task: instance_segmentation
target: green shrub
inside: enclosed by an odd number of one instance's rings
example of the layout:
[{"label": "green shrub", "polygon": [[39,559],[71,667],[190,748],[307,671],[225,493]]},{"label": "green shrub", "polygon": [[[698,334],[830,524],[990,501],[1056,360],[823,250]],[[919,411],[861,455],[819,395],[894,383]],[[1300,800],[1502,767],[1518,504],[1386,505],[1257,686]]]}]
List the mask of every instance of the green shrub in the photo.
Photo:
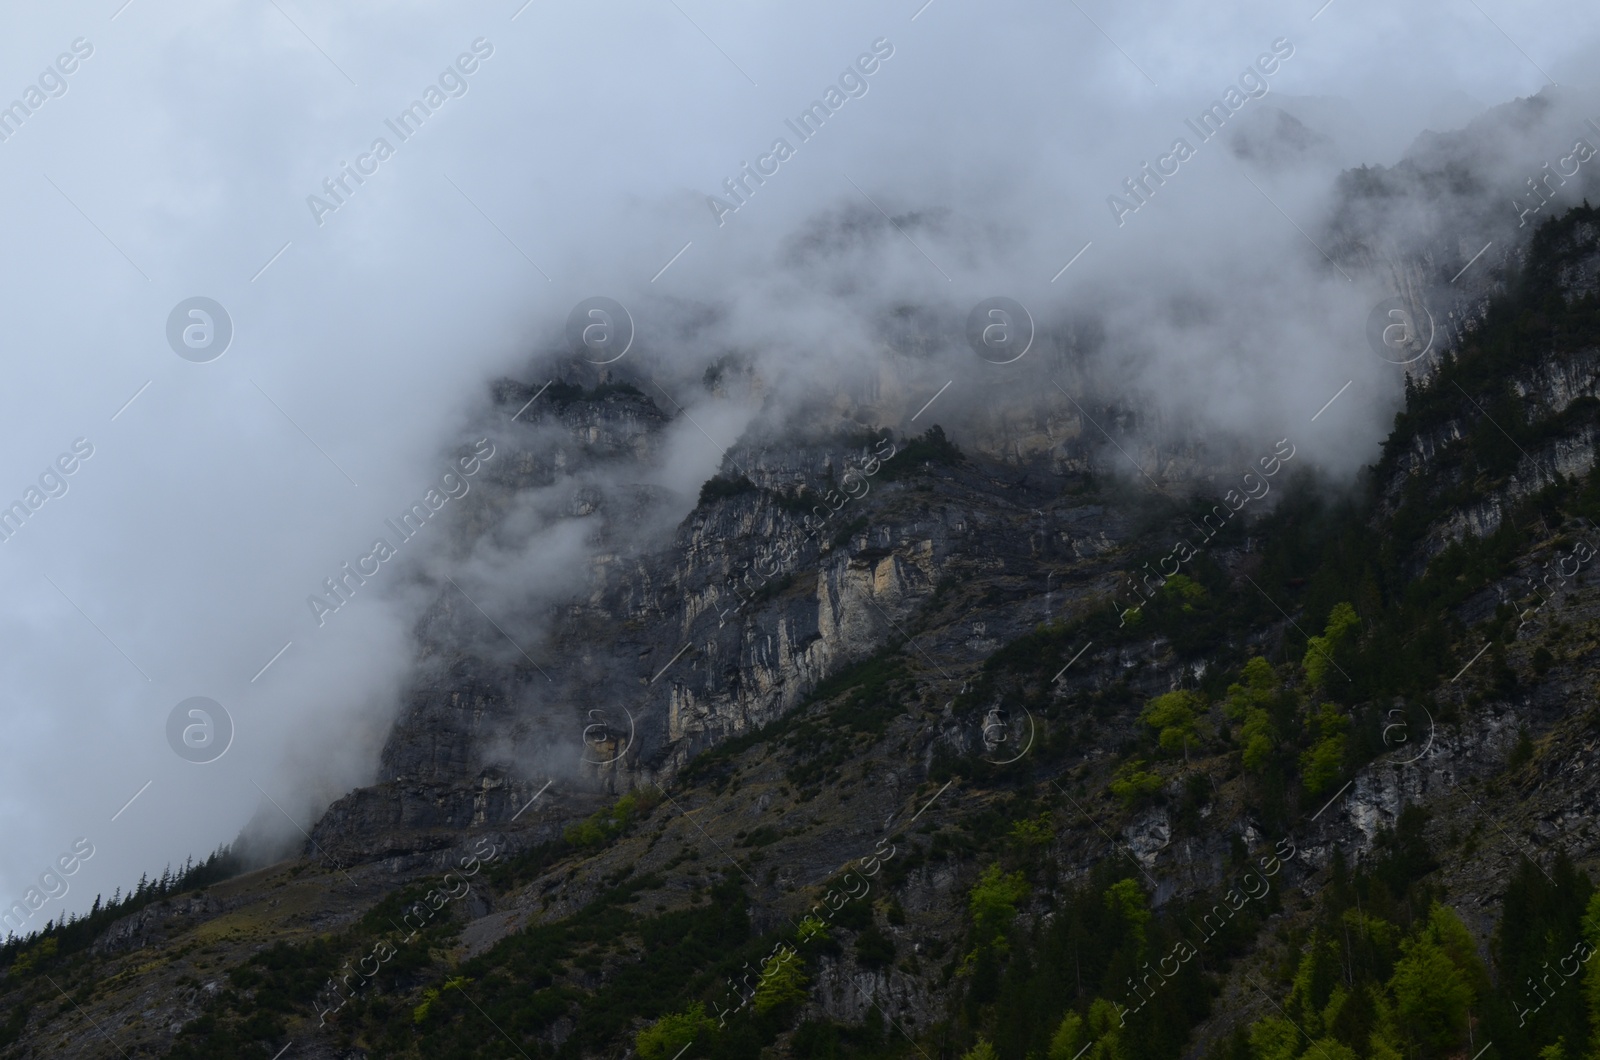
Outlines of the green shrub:
[{"label": "green shrub", "polygon": [[1279,734],[1273,722],[1271,710],[1280,692],[1280,684],[1277,675],[1265,658],[1255,657],[1247,662],[1241,674],[1242,682],[1229,686],[1223,709],[1227,716],[1242,723],[1237,739],[1243,750],[1243,761],[1246,769],[1255,772],[1262,770],[1270,759],[1279,742]]},{"label": "green shrub", "polygon": [[1140,721],[1157,731],[1159,747],[1169,752],[1187,752],[1188,747],[1199,744],[1198,713],[1206,707],[1204,697],[1190,690],[1178,690],[1158,696],[1151,700],[1140,716]]},{"label": "green shrub", "polygon": [[1350,720],[1343,708],[1331,703],[1322,705],[1317,721],[1312,725],[1318,732],[1317,742],[1301,756],[1304,786],[1309,794],[1316,795],[1327,789],[1339,776],[1343,769]]},{"label": "green shrub", "polygon": [[50,961],[58,952],[58,941],[54,938],[46,938],[34,946],[18,955],[11,967],[10,975],[20,978],[30,975],[38,967]]},{"label": "green shrub", "polygon": [[980,946],[999,943],[1017,913],[1017,904],[1026,896],[1028,888],[1024,876],[1019,872],[1004,875],[998,863],[986,867],[969,894],[969,908],[974,926],[974,933]]},{"label": "green shrub", "polygon": [[1142,801],[1153,795],[1162,788],[1162,780],[1159,775],[1143,770],[1144,760],[1136,759],[1125,764],[1117,770],[1109,786],[1111,792],[1127,805],[1132,805]]},{"label": "green shrub", "polygon": [[1019,845],[1025,847],[1041,847],[1050,843],[1055,835],[1052,815],[1047,811],[1042,811],[1036,818],[1017,820],[1008,832],[1008,837]]},{"label": "green shrub", "polygon": [[1136,950],[1143,950],[1146,936],[1146,926],[1152,917],[1145,893],[1133,879],[1123,879],[1112,884],[1105,892],[1103,899],[1106,907],[1127,925],[1130,938],[1134,941]]},{"label": "green shrub", "polygon": [[635,1048],[641,1060],[672,1060],[702,1033],[711,1030],[716,1024],[706,1015],[703,1003],[696,1002],[683,1012],[667,1015],[641,1031],[635,1036]]},{"label": "green shrub", "polygon": [[797,940],[800,944],[804,944],[815,941],[821,944],[825,944],[831,939],[825,922],[815,916],[807,914],[799,923],[797,927]]},{"label": "green shrub", "polygon": [[453,989],[460,990],[473,980],[469,978],[457,976],[449,978],[438,988],[426,988],[423,992],[421,1001],[413,1010],[412,1020],[413,1024],[420,1025],[426,1022],[433,1006],[444,992]]},{"label": "green shrub", "polygon": [[1077,1012],[1069,1010],[1051,1037],[1046,1060],[1078,1060],[1087,1045],[1084,1021]]},{"label": "green shrub", "polygon": [[647,814],[657,804],[658,796],[630,792],[619,799],[613,806],[596,811],[583,821],[564,830],[563,839],[570,845],[581,848],[601,846],[626,829],[635,818]]},{"label": "green shrub", "polygon": [[1472,939],[1454,913],[1445,906],[1433,906],[1426,925],[1416,937],[1401,942],[1402,958],[1397,962],[1388,985],[1395,1002],[1394,1020],[1403,1036],[1434,1055],[1465,1042],[1468,1012],[1475,1002],[1477,982],[1487,987],[1488,979],[1479,962]]},{"label": "green shrub", "polygon": [[1360,625],[1360,621],[1353,607],[1347,602],[1341,602],[1334,606],[1329,616],[1323,636],[1310,636],[1302,664],[1306,674],[1308,684],[1314,689],[1320,690],[1324,687],[1331,671],[1337,669],[1337,664],[1334,660],[1339,651],[1349,642]]},{"label": "green shrub", "polygon": [[759,1013],[765,1013],[778,1008],[803,1002],[806,998],[808,980],[804,973],[804,962],[791,947],[785,946],[781,951],[766,958],[763,963],[758,984],[753,999],[754,1008]]},{"label": "green shrub", "polygon": [[1207,593],[1204,587],[1188,576],[1180,573],[1169,576],[1162,586],[1162,594],[1170,600],[1177,601],[1184,612],[1193,612],[1197,603],[1206,599]]}]

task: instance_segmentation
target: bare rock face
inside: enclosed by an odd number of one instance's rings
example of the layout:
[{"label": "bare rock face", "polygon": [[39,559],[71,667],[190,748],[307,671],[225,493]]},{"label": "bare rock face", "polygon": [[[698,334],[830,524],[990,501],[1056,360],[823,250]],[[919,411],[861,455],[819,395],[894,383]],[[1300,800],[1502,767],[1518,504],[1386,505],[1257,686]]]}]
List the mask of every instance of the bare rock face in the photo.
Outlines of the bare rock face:
[{"label": "bare rock face", "polygon": [[[1520,455],[1512,471],[1467,502],[1447,505],[1430,532],[1428,556],[1469,534],[1484,538],[1499,528],[1505,512],[1560,478],[1586,475],[1600,454],[1600,425],[1592,415],[1600,388],[1600,349],[1587,345],[1572,349],[1546,348],[1531,352],[1495,386],[1467,394],[1462,416],[1448,418],[1417,432],[1396,463],[1396,473],[1385,486],[1386,514],[1395,510],[1408,489],[1425,480],[1438,492],[1475,484],[1464,481],[1464,474],[1447,456],[1485,418],[1503,435],[1508,426],[1518,422],[1550,425],[1525,444],[1511,441]],[[1555,262],[1528,282],[1542,284],[1569,302],[1600,293],[1600,228],[1584,222],[1561,234],[1561,244],[1547,249]]]},{"label": "bare rock face", "polygon": [[[669,415],[638,387],[601,380],[595,386],[500,384],[491,418],[499,453],[458,513],[452,560],[489,574],[429,582],[434,600],[417,627],[418,667],[382,755],[376,783],[335,803],[313,831],[314,849],[352,861],[438,859],[462,828],[509,824],[544,788],[593,797],[666,782],[700,751],[784,717],[831,675],[893,643],[915,640],[910,624],[936,594],[975,580],[1007,594],[1008,552],[1081,572],[1046,585],[1043,612],[1008,615],[1005,627],[970,629],[933,652],[980,658],[1040,621],[1081,609],[1112,587],[1105,561],[1127,537],[1125,518],[1067,490],[1106,467],[1102,429],[1121,435],[1136,461],[1177,492],[1211,483],[1241,461],[1225,444],[1201,445],[1161,413],[1100,398],[1080,370],[1085,356],[1105,340],[1088,321],[1041,330],[1037,369],[971,407],[952,406],[973,463],[883,472],[910,434],[869,427],[913,408],[889,381],[853,382],[817,405],[816,427],[757,426],[730,451],[699,502],[636,481],[626,470],[659,459]],[[1600,454],[1600,425],[1581,416],[1600,386],[1600,349],[1529,358],[1506,382],[1530,422],[1578,418],[1526,448],[1513,473],[1467,503],[1445,506],[1429,540],[1434,552],[1465,534],[1491,534],[1510,507],[1560,476],[1583,473]],[[1426,193],[1440,203],[1477,201],[1478,185],[1449,183],[1449,173],[1482,165],[1472,131],[1424,142],[1396,169],[1347,175],[1345,211],[1335,223],[1344,260],[1393,277],[1400,291],[1431,286],[1459,248],[1438,242],[1452,226],[1392,233],[1383,227],[1385,197]],[[1419,477],[1444,490],[1461,474],[1442,458],[1474,425],[1455,417],[1416,432],[1385,490],[1393,507]],[[1600,231],[1569,231],[1548,279],[1569,300],[1600,290]],[[584,542],[582,563],[534,577],[539,558],[516,551],[532,530],[557,526]],[[1506,274],[1487,259],[1451,295],[1463,330]],[[1371,838],[1403,793],[1363,787],[1360,830]],[[901,322],[905,359],[937,340],[934,322]],[[983,742],[983,729],[946,720],[951,746]],[[1153,858],[1164,842],[1154,822],[1129,839]],[[1066,403],[1038,396],[1059,375],[1082,397]],[[1526,252],[1508,235],[1502,264]]]},{"label": "bare rock face", "polygon": [[1166,811],[1160,808],[1152,808],[1131,821],[1125,832],[1127,843],[1137,859],[1148,868],[1154,865],[1158,855],[1170,842],[1172,829]]},{"label": "bare rock face", "polygon": [[[500,452],[461,515],[462,557],[537,518],[586,528],[590,566],[559,593],[513,581],[485,608],[464,583],[444,582],[417,627],[419,662],[372,784],[336,802],[314,828],[306,853],[348,863],[387,861],[400,868],[440,864],[465,828],[508,825],[550,784],[575,798],[556,805],[580,816],[601,796],[668,781],[698,752],[784,717],[830,676],[896,642],[917,642],[919,658],[980,660],[1038,623],[1103,605],[1114,580],[1108,566],[1129,531],[1128,516],[1061,487],[1084,476],[1062,469],[1060,438],[1082,430],[1080,422],[1031,421],[1052,444],[1023,444],[1018,411],[981,418],[972,432],[995,447],[937,467],[890,467],[907,440],[846,425],[811,440],[748,440],[726,454],[723,473],[675,528],[662,525],[663,513],[687,504],[648,487],[619,487],[607,464],[651,458],[666,419],[643,394],[626,388],[576,397],[510,423],[532,390],[507,384],[500,395]],[[936,595],[986,585],[981,603],[1036,591],[1013,584],[1012,569],[1055,563],[1041,602],[920,641],[912,623]],[[1152,441],[1151,463],[1176,490],[1223,475],[1237,453]],[[952,747],[971,748],[1000,738],[1013,722],[997,714],[988,724],[946,717],[938,724]],[[1084,463],[1094,465],[1099,451],[1080,438]],[[538,828],[559,835],[559,824],[542,820]]]},{"label": "bare rock face", "polygon": [[116,921],[93,945],[92,950],[97,955],[115,954],[160,945],[169,937],[181,933],[197,922],[216,916],[227,907],[215,898],[200,894],[180,896],[148,906],[129,916]]},{"label": "bare rock face", "polygon": [[[553,780],[559,792],[613,794],[670,779],[697,752],[786,715],[829,675],[915,633],[906,628],[931,597],[971,576],[1004,577],[1010,553],[1097,568],[1123,532],[1122,520],[1091,501],[1060,496],[1052,447],[1019,445],[1014,432],[998,452],[975,453],[987,470],[941,467],[939,474],[881,474],[899,450],[888,434],[846,424],[813,439],[749,440],[727,454],[718,492],[671,529],[662,514],[686,503],[649,487],[617,486],[617,464],[653,458],[666,418],[644,394],[627,387],[554,391],[563,400],[520,411],[532,389],[506,383],[497,395],[499,452],[459,517],[462,558],[538,519],[586,528],[590,564],[564,591],[499,586],[492,607],[482,607],[465,584],[444,582],[417,628],[419,663],[381,759],[377,782],[336,802],[315,827],[308,852],[354,863],[385,860],[419,866],[441,858],[463,828],[508,823]],[[1042,614],[1022,613],[936,649],[978,659],[1053,613],[1064,613],[1098,586],[1054,584]]]}]

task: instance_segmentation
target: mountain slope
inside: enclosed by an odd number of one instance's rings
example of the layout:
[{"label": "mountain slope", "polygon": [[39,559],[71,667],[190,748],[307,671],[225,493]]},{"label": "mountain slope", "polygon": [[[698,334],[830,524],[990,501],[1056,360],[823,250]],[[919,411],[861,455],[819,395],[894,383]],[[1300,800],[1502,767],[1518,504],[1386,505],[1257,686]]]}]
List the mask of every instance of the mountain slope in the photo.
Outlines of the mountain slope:
[{"label": "mountain slope", "polygon": [[[660,555],[628,536],[663,499],[647,491],[569,490],[559,504],[617,542],[614,577],[551,621],[552,645],[567,656],[572,749],[602,761],[577,776],[517,772],[523,751],[553,739],[550,716],[527,708],[540,661],[489,648],[472,607],[443,595],[418,632],[425,660],[412,702],[385,751],[381,783],[335,804],[300,858],[228,880],[195,876],[141,896],[141,906],[0,949],[0,1056],[351,1056],[666,1056],[961,1056],[990,1042],[998,1056],[1363,1055],[1530,1056],[1562,1037],[1574,1057],[1592,1040],[1580,983],[1545,984],[1550,1005],[1530,1020],[1528,977],[1574,950],[1595,870],[1592,688],[1600,606],[1580,550],[1600,509],[1594,454],[1597,232],[1592,210],[1544,225],[1477,330],[1413,391],[1380,461],[1354,490],[1315,481],[1286,439],[1248,455],[1254,479],[1119,481],[951,442],[942,430],[834,435],[737,449]],[[556,464],[647,456],[664,414],[641,391],[572,384],[528,437],[573,439],[547,458],[508,442],[501,492],[485,489],[464,524],[481,538],[519,491],[554,482]],[[807,526],[798,486],[829,481],[863,495]],[[636,709],[633,724],[586,729],[592,703]],[[499,396],[508,417],[537,388],[508,385]]]}]

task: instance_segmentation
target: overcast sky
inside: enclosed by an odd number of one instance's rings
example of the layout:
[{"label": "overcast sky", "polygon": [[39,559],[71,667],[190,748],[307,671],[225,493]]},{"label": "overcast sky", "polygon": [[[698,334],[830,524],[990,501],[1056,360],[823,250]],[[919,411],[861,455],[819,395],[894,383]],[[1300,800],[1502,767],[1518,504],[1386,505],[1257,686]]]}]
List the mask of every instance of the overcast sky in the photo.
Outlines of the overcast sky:
[{"label": "overcast sky", "polygon": [[[1211,143],[1119,227],[1106,202],[1280,38],[1292,46],[1258,105],[1302,96],[1334,99],[1341,163],[1392,163],[1421,130],[1459,125],[1481,108],[1587,77],[1597,42],[1592,8],[1574,3],[1301,1],[1227,9],[1196,1],[975,4],[956,0],[780,3],[361,0],[332,8],[299,0],[61,0],[10,5],[0,37],[0,97],[31,109],[0,144],[0,187],[8,205],[0,284],[6,353],[0,399],[0,505],[53,491],[0,550],[0,904],[8,905],[81,836],[96,853],[35,923],[231,839],[267,795],[307,827],[314,808],[368,777],[406,670],[408,610],[371,593],[318,629],[304,601],[438,477],[494,376],[517,372],[580,298],[715,300],[729,311],[724,339],[780,352],[788,375],[821,374],[833,358],[870,354],[819,277],[778,268],[785,241],[815,218],[845,211],[948,211],[941,223],[844,261],[881,300],[953,301],[1004,293],[1047,315],[1094,291],[1119,291],[1138,308],[1178,273],[1204,277],[1208,298],[1234,306],[1232,343],[1152,330],[1129,350],[1220,422],[1276,427],[1267,406],[1304,418],[1348,379],[1360,380],[1345,404],[1302,434],[1342,468],[1371,457],[1392,412],[1393,377],[1359,345],[1370,290],[1340,290],[1307,239],[1332,173],[1253,188],[1234,159]],[[168,746],[168,716],[195,695],[221,702],[237,730],[221,760],[192,764]],[[221,304],[234,331],[225,353],[207,362],[180,357],[168,340],[168,315],[197,295]],[[875,44],[886,57],[807,143],[786,127]],[[783,137],[794,153],[721,225],[707,199]],[[441,104],[406,141],[386,126],[433,85]],[[377,168],[335,203],[322,184],[366,155]],[[716,465],[715,452],[682,456],[686,487]],[[1236,321],[1260,316],[1260,342],[1247,341]],[[698,365],[648,366],[695,377]]]}]

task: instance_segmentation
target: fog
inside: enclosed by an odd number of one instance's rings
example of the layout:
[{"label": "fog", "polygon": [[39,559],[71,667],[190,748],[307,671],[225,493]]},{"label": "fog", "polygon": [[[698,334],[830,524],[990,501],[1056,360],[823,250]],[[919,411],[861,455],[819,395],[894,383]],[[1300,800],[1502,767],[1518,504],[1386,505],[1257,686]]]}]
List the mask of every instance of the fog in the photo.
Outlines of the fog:
[{"label": "fog", "polygon": [[[888,306],[925,306],[959,321],[981,297],[1016,298],[1042,323],[1092,311],[1105,326],[1098,378],[1167,410],[1198,432],[1269,444],[1288,433],[1308,460],[1342,475],[1371,460],[1395,409],[1401,376],[1363,341],[1367,312],[1394,287],[1381,269],[1340,270],[1325,242],[1340,167],[1394,164],[1422,132],[1460,127],[1487,108],[1561,84],[1543,123],[1496,126],[1483,164],[1515,188],[1585,136],[1600,144],[1600,106],[1584,82],[1598,33],[1577,4],[1308,2],[1223,12],[1199,3],[842,4],[363,2],[344,4],[73,1],[10,10],[0,42],[0,103],[18,98],[0,153],[9,224],[0,282],[8,348],[0,400],[0,504],[25,500],[26,517],[1,545],[0,903],[9,905],[81,837],[95,850],[30,927],[230,840],[259,808],[305,829],[325,803],[369,778],[409,666],[409,632],[422,598],[388,567],[320,626],[307,602],[476,441],[491,379],[534,378],[578,301],[601,294],[627,305],[641,334],[626,369],[685,405],[652,463],[635,477],[675,496],[652,532],[665,534],[767,398],[785,407],[884,354],[879,329]],[[487,550],[456,566],[426,531],[405,546],[408,562],[488,588],[526,525],[523,597],[570,591],[582,544],[528,501]],[[951,379],[934,419],[983,407],[986,366],[956,341],[935,352],[905,389],[928,397]],[[233,720],[232,744],[213,762],[184,761],[168,742],[169,717],[190,696],[216,700]],[[1225,142],[1277,107],[1324,138],[1288,160],[1252,164]],[[694,385],[714,357],[733,349],[753,360],[766,389],[713,398]],[[1194,149],[1133,211],[1107,203],[1181,137]],[[1206,142],[1189,128],[1231,86],[1258,91],[1264,86]],[[173,310],[196,296],[221,305],[233,334],[219,357],[201,319]],[[1378,224],[1402,240],[1439,220],[1404,198]],[[844,99],[804,140],[790,126],[833,84]],[[789,155],[737,197],[725,189],[783,138]],[[1507,234],[1517,232],[1517,209],[1492,188],[1473,203]],[[433,86],[438,103],[401,136],[392,124]],[[516,586],[478,600],[511,608]]]}]

